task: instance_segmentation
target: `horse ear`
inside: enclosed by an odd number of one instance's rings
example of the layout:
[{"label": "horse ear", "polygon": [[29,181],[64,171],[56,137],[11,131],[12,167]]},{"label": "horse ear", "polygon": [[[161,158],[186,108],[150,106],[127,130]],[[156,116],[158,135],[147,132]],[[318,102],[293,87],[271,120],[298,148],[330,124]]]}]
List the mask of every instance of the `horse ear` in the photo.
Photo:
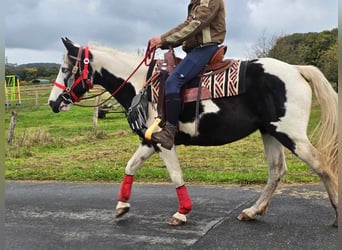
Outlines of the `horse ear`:
[{"label": "horse ear", "polygon": [[71,43],[74,43],[67,37],[65,37],[65,40]]},{"label": "horse ear", "polygon": [[72,41],[66,37],[65,38],[61,38],[64,45],[68,50],[74,47],[75,47]]},{"label": "horse ear", "polygon": [[67,50],[68,50],[69,54],[73,55],[77,53],[78,49],[78,48],[71,40],[66,37],[65,38],[61,38],[63,43]]}]

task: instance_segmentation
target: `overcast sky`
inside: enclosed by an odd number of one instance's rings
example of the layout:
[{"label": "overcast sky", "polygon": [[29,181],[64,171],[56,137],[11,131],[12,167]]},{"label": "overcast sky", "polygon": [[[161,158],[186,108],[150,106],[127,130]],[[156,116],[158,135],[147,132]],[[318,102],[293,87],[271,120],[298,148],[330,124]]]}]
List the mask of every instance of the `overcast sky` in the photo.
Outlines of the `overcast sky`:
[{"label": "overcast sky", "polygon": [[[90,42],[112,47],[117,49],[134,52],[140,49],[145,49],[148,40],[153,36],[162,34],[182,22],[186,17],[188,0],[84,0],[5,0],[3,6],[7,6],[5,22],[5,54],[9,63],[52,62],[60,63],[65,49],[60,39],[65,36],[82,45],[86,45]],[[269,37],[295,33],[318,32],[325,30],[330,30],[338,26],[338,0],[225,0],[227,11],[227,34],[225,43],[228,47],[227,57],[247,59],[252,54],[252,48],[262,36]]]}]

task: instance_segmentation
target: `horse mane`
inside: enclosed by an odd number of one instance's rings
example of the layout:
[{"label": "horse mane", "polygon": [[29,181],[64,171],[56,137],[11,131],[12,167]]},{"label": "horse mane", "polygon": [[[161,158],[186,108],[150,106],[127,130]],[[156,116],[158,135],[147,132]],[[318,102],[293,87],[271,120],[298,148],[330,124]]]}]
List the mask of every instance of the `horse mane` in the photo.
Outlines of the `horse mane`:
[{"label": "horse mane", "polygon": [[[93,59],[92,66],[100,72],[103,68],[107,70],[117,77],[125,79],[133,72],[140,63],[142,61],[143,57],[136,54],[123,51],[106,46],[99,45],[89,44],[89,49],[93,55]],[[139,89],[141,89],[144,83],[147,71],[147,67],[143,65],[139,69],[132,77],[131,80],[132,84]]]},{"label": "horse mane", "polygon": [[105,53],[110,54],[115,57],[119,55],[125,57],[129,57],[138,59],[142,57],[136,54],[119,50],[108,46],[103,45],[91,44],[91,43],[87,46],[89,46],[90,50],[94,50],[101,51]]}]

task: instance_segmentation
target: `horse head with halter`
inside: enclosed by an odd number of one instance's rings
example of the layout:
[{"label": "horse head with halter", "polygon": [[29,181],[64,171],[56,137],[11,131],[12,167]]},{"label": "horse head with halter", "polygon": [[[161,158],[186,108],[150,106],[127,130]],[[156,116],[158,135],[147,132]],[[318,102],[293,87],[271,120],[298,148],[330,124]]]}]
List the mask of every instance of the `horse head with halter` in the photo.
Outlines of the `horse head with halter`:
[{"label": "horse head with halter", "polygon": [[62,111],[66,111],[70,109],[71,104],[75,103],[80,101],[81,96],[82,96],[94,86],[91,79],[92,73],[92,69],[90,66],[90,61],[92,60],[92,56],[90,52],[88,47],[83,47],[75,44],[67,38],[62,38],[63,43],[67,50],[64,60],[61,66],[56,80],[54,84],[54,88],[50,95],[49,100],[49,104],[52,109],[55,113]]},{"label": "horse head with halter", "polygon": [[[93,87],[92,77],[94,73],[91,64],[93,57],[87,46],[83,47],[74,43],[67,38],[62,38],[63,43],[67,49],[67,53],[66,53],[55,82],[48,101],[50,106],[55,113],[62,111],[68,111],[72,105],[84,99],[90,99],[88,98],[80,98]],[[145,56],[138,66],[132,72],[111,95],[114,97],[137,71],[143,63],[147,66],[154,60],[155,48],[150,48],[149,44],[148,44]]]}]

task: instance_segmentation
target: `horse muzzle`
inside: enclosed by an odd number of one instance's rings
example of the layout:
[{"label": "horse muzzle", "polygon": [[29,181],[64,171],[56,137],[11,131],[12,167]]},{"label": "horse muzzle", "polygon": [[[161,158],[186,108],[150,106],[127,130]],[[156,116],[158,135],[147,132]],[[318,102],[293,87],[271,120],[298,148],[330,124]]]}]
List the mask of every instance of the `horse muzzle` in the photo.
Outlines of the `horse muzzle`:
[{"label": "horse muzzle", "polygon": [[59,96],[56,101],[52,101],[52,100],[49,101],[49,105],[52,109],[54,113],[58,113],[61,111],[67,111],[69,110],[71,105],[73,102],[69,93],[65,92]]},{"label": "horse muzzle", "polygon": [[58,106],[57,102],[53,101],[49,101],[49,105],[52,109],[54,113],[59,113],[60,111],[60,103]]},{"label": "horse muzzle", "polygon": [[61,102],[49,101],[49,105],[52,109],[54,113],[58,113],[62,111],[69,111],[70,109],[71,104],[67,104],[62,101]]}]

